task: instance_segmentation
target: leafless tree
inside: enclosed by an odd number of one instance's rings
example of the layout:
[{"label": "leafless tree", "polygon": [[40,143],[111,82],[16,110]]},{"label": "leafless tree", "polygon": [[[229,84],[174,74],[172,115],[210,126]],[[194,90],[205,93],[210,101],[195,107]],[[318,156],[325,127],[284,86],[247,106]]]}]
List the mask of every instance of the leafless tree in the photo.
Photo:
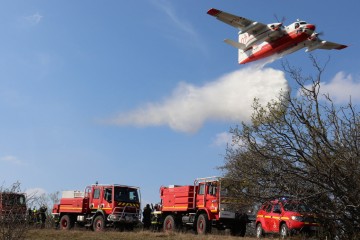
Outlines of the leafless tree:
[{"label": "leafless tree", "polygon": [[58,204],[60,201],[60,191],[55,191],[57,192],[49,193],[47,197],[48,197],[48,202],[47,221],[47,226],[54,227],[55,227],[56,223],[54,222],[56,221],[53,217],[51,213],[52,213],[52,209],[54,205],[54,204]]},{"label": "leafless tree", "polygon": [[228,185],[232,186],[232,194],[245,201],[262,202],[276,197],[287,196],[306,202],[313,207],[322,219],[327,238],[350,239],[359,239],[360,215],[360,123],[359,113],[351,101],[342,107],[334,103],[329,95],[321,93],[321,78],[326,65],[321,66],[315,58],[310,57],[316,73],[312,76],[304,76],[303,71],[292,66],[287,62],[283,63],[283,68],[297,84],[298,92],[293,96],[289,93],[280,93],[279,101],[274,101],[265,106],[261,106],[256,99],[253,106],[254,110],[251,123],[235,127],[230,130],[233,135],[233,146],[227,148],[227,152],[223,169],[226,175],[230,180]]}]

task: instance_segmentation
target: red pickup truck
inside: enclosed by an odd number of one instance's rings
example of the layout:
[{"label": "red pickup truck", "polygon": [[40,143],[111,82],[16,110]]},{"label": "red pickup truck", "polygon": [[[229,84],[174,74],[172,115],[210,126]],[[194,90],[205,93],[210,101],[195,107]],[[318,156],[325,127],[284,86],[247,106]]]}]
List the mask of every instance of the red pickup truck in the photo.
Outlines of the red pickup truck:
[{"label": "red pickup truck", "polygon": [[256,234],[257,238],[263,237],[267,233],[275,233],[280,234],[280,237],[283,238],[293,234],[303,232],[307,234],[315,234],[318,229],[319,225],[318,220],[314,213],[312,213],[310,208],[306,204],[296,201],[285,199],[275,200],[268,202],[264,203],[257,213],[256,222]]}]

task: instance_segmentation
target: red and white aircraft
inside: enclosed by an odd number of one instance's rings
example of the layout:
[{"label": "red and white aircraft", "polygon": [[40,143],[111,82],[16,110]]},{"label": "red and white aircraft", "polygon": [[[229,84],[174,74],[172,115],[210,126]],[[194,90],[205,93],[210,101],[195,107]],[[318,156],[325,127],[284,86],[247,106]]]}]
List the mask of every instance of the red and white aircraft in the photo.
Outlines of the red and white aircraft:
[{"label": "red and white aircraft", "polygon": [[239,64],[243,64],[254,61],[274,55],[281,57],[306,47],[306,53],[317,49],[335,49],[339,50],[347,47],[348,46],[336,43],[322,40],[318,37],[319,34],[315,32],[315,25],[306,23],[305,21],[297,21],[287,26],[283,26],[282,23],[277,23],[265,24],[234,15],[212,8],[207,13],[221,21],[234,27],[239,29],[239,35],[238,42],[229,39],[225,39],[225,42],[238,49],[238,60]]}]

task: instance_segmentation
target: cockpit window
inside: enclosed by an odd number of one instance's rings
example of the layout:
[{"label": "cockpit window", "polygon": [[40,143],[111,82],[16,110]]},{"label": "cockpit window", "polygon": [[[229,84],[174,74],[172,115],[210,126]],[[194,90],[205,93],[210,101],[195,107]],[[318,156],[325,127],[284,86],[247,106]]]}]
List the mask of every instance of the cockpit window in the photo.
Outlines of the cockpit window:
[{"label": "cockpit window", "polygon": [[300,21],[302,22],[295,22],[294,26],[295,28],[296,29],[300,27],[301,25],[305,25],[308,24],[304,21]]}]

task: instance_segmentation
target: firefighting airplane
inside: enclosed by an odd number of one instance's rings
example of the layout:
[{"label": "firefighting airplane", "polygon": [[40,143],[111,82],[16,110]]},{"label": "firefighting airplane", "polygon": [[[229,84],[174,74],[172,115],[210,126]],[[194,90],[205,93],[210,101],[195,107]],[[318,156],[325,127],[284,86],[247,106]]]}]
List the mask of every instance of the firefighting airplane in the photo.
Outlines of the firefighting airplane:
[{"label": "firefighting airplane", "polygon": [[277,23],[265,24],[228,13],[212,8],[207,13],[221,21],[234,27],[239,29],[239,35],[238,42],[228,39],[224,39],[225,42],[238,49],[238,60],[239,64],[244,64],[268,57],[273,55],[280,57],[294,52],[306,47],[306,53],[317,49],[335,49],[339,50],[348,47],[344,45],[328,41],[321,40],[318,36],[319,34],[315,32],[315,25],[307,23],[299,20],[285,27],[282,23]]}]

